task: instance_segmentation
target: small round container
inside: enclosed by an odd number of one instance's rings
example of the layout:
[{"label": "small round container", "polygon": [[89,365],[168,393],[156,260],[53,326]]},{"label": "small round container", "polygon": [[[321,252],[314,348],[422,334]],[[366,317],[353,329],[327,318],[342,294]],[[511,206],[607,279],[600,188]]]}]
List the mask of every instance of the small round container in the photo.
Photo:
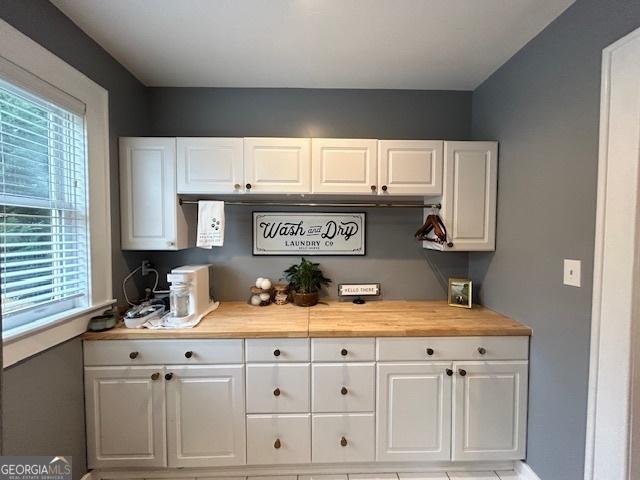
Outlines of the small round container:
[{"label": "small round container", "polygon": [[250,289],[251,295],[248,303],[254,306],[266,306],[271,304],[272,300],[272,293],[271,289],[262,289],[258,287],[252,286]]},{"label": "small round container", "polygon": [[279,305],[283,305],[288,303],[288,285],[280,283],[273,286],[275,291],[274,300],[275,304]]},{"label": "small round container", "polygon": [[116,314],[110,313],[112,314],[105,314],[92,317],[89,322],[88,326],[88,330],[98,332],[108,330],[116,326]]}]

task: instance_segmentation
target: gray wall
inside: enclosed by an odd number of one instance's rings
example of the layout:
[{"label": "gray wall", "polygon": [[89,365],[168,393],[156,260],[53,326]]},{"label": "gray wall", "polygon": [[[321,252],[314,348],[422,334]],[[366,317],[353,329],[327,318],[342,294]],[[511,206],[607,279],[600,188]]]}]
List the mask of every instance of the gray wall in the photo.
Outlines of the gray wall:
[{"label": "gray wall", "polygon": [[[546,480],[582,479],[585,433],[594,239],[601,56],[603,48],[640,25],[640,2],[616,0],[579,0],[473,93],[473,136],[477,139],[494,138],[500,141],[497,247],[495,254],[470,254],[470,275],[479,284],[482,303],[532,326],[528,461],[539,476]],[[562,262],[564,258],[582,259],[582,288],[562,286]]]},{"label": "gray wall", "polygon": [[[83,386],[81,346],[77,340],[52,349],[4,371],[2,416],[4,420],[3,449],[4,454],[31,453],[73,455],[74,477],[78,478],[86,469],[83,403]],[[0,0],[0,17],[88,76],[109,91],[112,235],[114,295],[120,296],[119,283],[130,265],[138,263],[139,253],[123,254],[120,250],[117,151],[117,138],[122,135],[144,135],[146,131],[146,90],[135,78],[48,1],[42,0]]]},{"label": "gray wall", "polygon": [[77,479],[86,472],[86,459],[84,411],[82,347],[80,339],[74,339],[42,353],[17,366],[4,370],[3,418],[3,455],[57,455],[72,456],[74,478]]},{"label": "gray wall", "polygon": [[[425,139],[468,139],[470,134],[471,92],[366,90],[183,88],[149,88],[150,134],[162,136],[267,136]],[[335,298],[338,283],[362,281],[381,281],[384,298],[427,299],[445,298],[447,277],[467,274],[467,255],[425,251],[412,237],[422,222],[422,212],[418,210],[367,210],[367,255],[363,257],[318,257],[325,274],[335,282],[327,293]],[[166,271],[173,267],[189,263],[212,263],[214,267],[214,292],[220,300],[244,300],[248,298],[248,289],[258,275],[278,279],[285,268],[297,261],[297,257],[251,257],[251,211],[255,209],[244,207],[226,207],[227,227],[224,247],[210,250],[192,249],[177,253],[154,253],[147,256],[161,271],[163,285]]]}]

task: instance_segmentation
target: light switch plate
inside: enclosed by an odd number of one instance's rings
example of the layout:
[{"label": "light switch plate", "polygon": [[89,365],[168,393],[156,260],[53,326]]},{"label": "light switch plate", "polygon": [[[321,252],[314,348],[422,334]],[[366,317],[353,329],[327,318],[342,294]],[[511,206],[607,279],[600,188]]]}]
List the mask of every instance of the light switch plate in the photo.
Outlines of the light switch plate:
[{"label": "light switch plate", "polygon": [[581,260],[564,259],[564,279],[563,283],[568,286],[581,287]]}]

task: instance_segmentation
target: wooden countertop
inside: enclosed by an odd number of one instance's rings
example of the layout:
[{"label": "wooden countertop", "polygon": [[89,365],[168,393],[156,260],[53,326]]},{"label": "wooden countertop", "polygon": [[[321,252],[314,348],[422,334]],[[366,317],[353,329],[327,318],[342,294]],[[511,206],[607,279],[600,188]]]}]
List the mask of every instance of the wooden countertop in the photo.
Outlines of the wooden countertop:
[{"label": "wooden countertop", "polygon": [[447,336],[531,336],[531,329],[514,320],[481,306],[475,305],[473,309],[467,309],[451,307],[444,301],[382,301],[356,305],[350,302],[330,302],[310,309],[309,330],[309,337],[377,337]]},{"label": "wooden countertop", "polygon": [[516,321],[480,306],[469,309],[449,307],[445,301],[371,301],[363,305],[356,305],[350,302],[329,301],[310,308],[297,307],[291,304],[282,306],[253,307],[243,302],[223,302],[218,309],[206,316],[197,327],[189,329],[166,329],[162,330],[128,329],[122,325],[104,332],[86,332],[82,338],[87,340],[143,339],[162,338],[272,338],[295,337],[376,337],[435,336],[528,336],[532,333],[530,328]]},{"label": "wooden countertop", "polygon": [[289,304],[281,306],[272,304],[266,307],[255,307],[243,302],[221,302],[220,306],[214,311],[205,316],[196,327],[187,329],[160,329],[152,330],[144,328],[136,329],[129,329],[121,325],[111,330],[103,332],[88,332],[83,335],[84,340],[139,339],[164,338],[261,338],[308,337],[308,309],[299,307]]}]

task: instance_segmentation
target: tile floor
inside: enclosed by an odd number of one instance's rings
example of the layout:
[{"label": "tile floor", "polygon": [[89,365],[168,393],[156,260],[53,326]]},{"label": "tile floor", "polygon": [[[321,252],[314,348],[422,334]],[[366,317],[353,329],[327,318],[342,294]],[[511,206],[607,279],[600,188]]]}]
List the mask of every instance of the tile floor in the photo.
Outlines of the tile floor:
[{"label": "tile floor", "polygon": [[483,472],[458,472],[436,473],[410,473],[388,474],[359,474],[337,475],[305,475],[250,477],[246,480],[518,480],[518,474],[513,471],[485,471]]}]

